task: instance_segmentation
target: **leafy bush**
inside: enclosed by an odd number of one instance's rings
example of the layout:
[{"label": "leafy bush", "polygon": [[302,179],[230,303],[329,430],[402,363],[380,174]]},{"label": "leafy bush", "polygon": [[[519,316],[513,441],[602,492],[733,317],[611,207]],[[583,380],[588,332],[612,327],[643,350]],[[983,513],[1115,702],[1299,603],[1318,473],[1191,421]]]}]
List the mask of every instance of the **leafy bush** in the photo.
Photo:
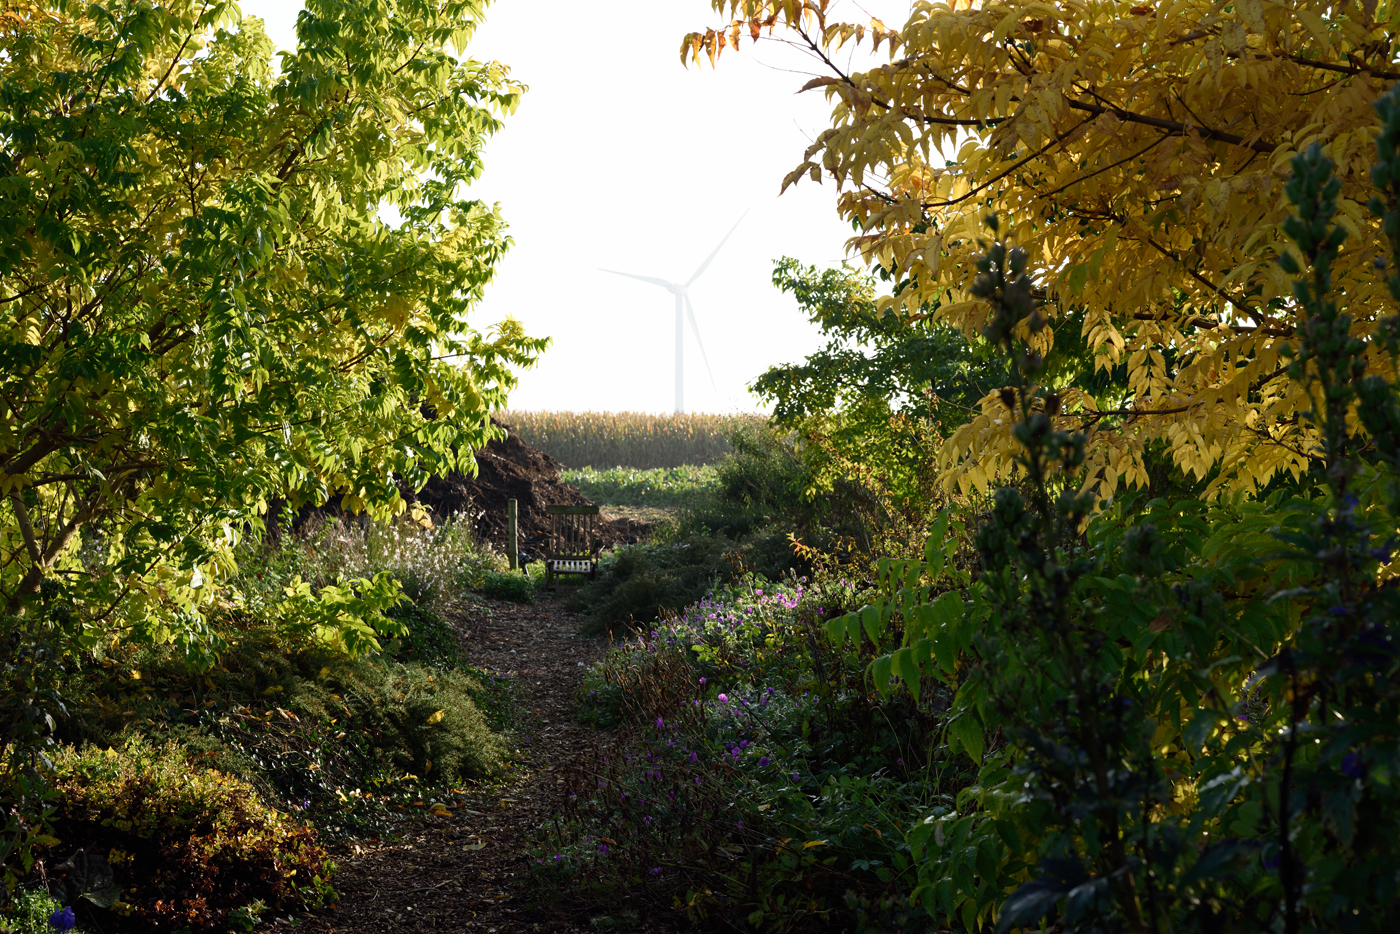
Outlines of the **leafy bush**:
[{"label": "leafy bush", "polygon": [[534,603],[536,591],[535,582],[526,574],[490,571],[483,576],[480,586],[481,593],[490,598],[517,603]]},{"label": "leafy bush", "polygon": [[0,910],[0,934],[51,934],[55,929],[49,919],[64,906],[44,889],[22,887],[13,894],[9,905]]},{"label": "leafy bush", "polygon": [[[785,429],[769,426],[744,428],[733,435],[734,453],[716,466],[716,492],[679,513],[677,528],[680,534],[718,534],[736,541],[747,541],[750,536],[776,533],[785,540],[789,535],[818,550],[830,549],[843,541],[854,543],[860,550],[869,552],[885,519],[880,502],[854,481],[821,476],[814,467],[814,452],[807,440]],[[753,568],[775,580],[781,575],[781,567],[792,566],[791,560],[779,561],[779,567],[755,564]],[[770,562],[777,552],[761,547]]]},{"label": "leafy bush", "polygon": [[414,662],[430,667],[445,669],[460,667],[465,663],[458,634],[439,614],[416,603],[407,601],[388,611],[388,615],[404,624],[404,633],[386,644],[385,649],[394,659],[405,662]]},{"label": "leafy bush", "polygon": [[858,591],[849,583],[774,588],[752,579],[716,594],[610,653],[587,677],[582,696],[584,720],[633,730],[613,748],[566,777],[563,832],[544,837],[534,865],[540,882],[593,911],[647,915],[676,910],[693,920],[771,929],[926,930],[927,917],[908,901],[914,870],[901,829],[931,808],[946,807],[945,791],[971,782],[970,769],[942,754],[929,758],[939,724],[935,700],[884,699],[865,690],[861,661],[822,649],[813,641],[814,627],[849,608]]},{"label": "leafy bush", "polygon": [[351,725],[373,737],[393,768],[441,782],[488,777],[499,770],[505,750],[503,740],[491,733],[471,696],[480,687],[461,671],[426,669],[416,665],[391,665],[327,675],[326,686],[337,690],[351,716]]},{"label": "leafy bush", "polygon": [[[327,881],[333,869],[313,830],[261,803],[254,789],[242,779],[197,765],[172,743],[157,747],[136,736],[113,749],[67,748],[54,757],[54,782],[62,797],[53,827],[61,842],[51,850],[59,858],[79,849],[85,856],[69,864],[110,865],[121,899],[107,902],[123,920],[117,923],[124,929],[135,930],[186,927],[193,931],[225,930],[229,914],[257,900],[280,910],[318,907],[334,894]],[[92,905],[80,899],[73,905],[79,914],[91,917]],[[105,913],[100,923],[106,927],[114,922]]]},{"label": "leafy bush", "polygon": [[263,618],[283,601],[286,586],[298,577],[317,589],[356,578],[370,578],[382,571],[398,582],[405,594],[416,604],[439,613],[455,604],[471,602],[471,592],[480,588],[488,573],[505,569],[505,560],[478,541],[470,523],[461,517],[442,517],[434,527],[426,528],[404,516],[390,523],[363,522],[344,517],[317,514],[296,530],[270,543],[251,538],[240,551],[235,607],[255,618]]},{"label": "leafy bush", "polygon": [[449,631],[435,613],[402,610],[409,644],[389,642],[390,649],[418,658],[401,663],[380,657],[353,658],[318,647],[288,645],[277,632],[264,626],[243,633],[214,670],[192,674],[177,651],[167,649],[120,650],[101,667],[84,671],[68,690],[89,699],[61,724],[61,738],[70,744],[111,744],[130,732],[149,735],[154,743],[177,739],[205,761],[254,785],[266,801],[313,822],[330,834],[387,830],[390,804],[414,793],[414,784],[442,785],[496,774],[505,749],[476,704],[479,699],[501,726],[511,703],[497,678],[453,666]]},{"label": "leafy bush", "polygon": [[719,535],[692,534],[677,541],[648,543],[620,548],[602,560],[599,578],[569,596],[567,607],[585,615],[584,633],[594,634],[642,626],[665,616],[677,614],[718,587],[754,573],[766,579],[781,579],[803,570],[803,563],[793,552],[785,536],[775,533],[762,533],[737,543]]}]

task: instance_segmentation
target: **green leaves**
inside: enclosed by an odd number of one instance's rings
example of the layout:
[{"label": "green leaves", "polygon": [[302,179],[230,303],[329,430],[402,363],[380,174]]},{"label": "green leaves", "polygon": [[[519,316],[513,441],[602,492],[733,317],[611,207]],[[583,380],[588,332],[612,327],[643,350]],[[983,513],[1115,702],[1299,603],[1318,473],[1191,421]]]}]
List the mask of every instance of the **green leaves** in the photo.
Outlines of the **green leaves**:
[{"label": "green leaves", "polygon": [[401,584],[386,571],[380,571],[372,580],[358,579],[339,585],[325,586],[313,594],[310,585],[297,578],[287,589],[286,599],[277,607],[277,616],[282,627],[289,631],[303,633],[326,645],[356,656],[379,649],[378,636],[402,636],[406,631],[405,623],[384,614],[404,600]]},{"label": "green leaves", "polygon": [[[133,625],[170,635],[214,608],[238,535],[258,529],[269,502],[326,502],[386,519],[404,508],[399,486],[463,468],[492,434],[487,413],[503,407],[518,370],[546,346],[509,320],[490,334],[473,329],[468,317],[509,243],[500,215],[466,196],[465,186],[481,172],[481,149],[523,90],[500,67],[458,58],[454,50],[483,12],[475,0],[438,0],[390,7],[358,0],[311,0],[299,21],[300,46],[273,75],[271,43],[229,3],[111,1],[95,19],[54,0],[0,38],[0,367],[6,378],[0,433],[0,494],[25,490],[23,509],[0,507],[0,596],[11,613],[34,595],[41,579],[64,572],[77,614],[101,616],[114,631]],[[403,215],[397,227],[378,220],[385,204]],[[207,586],[190,588],[185,575],[201,567]],[[26,543],[23,524],[39,531]]]},{"label": "green leaves", "polygon": [[976,763],[981,764],[985,747],[984,732],[981,724],[972,711],[966,711],[948,725],[949,738],[963,749]]}]

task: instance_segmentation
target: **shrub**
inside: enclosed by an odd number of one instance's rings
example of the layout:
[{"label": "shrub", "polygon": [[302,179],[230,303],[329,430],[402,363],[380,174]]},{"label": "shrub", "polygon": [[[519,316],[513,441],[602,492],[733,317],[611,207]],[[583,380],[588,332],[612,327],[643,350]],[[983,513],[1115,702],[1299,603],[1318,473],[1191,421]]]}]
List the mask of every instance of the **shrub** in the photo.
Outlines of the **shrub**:
[{"label": "shrub", "polygon": [[[53,826],[61,843],[50,851],[59,858],[80,849],[89,860],[107,859],[122,896],[112,907],[122,919],[121,929],[138,930],[189,928],[193,932],[223,930],[230,913],[258,900],[280,910],[318,907],[335,894],[326,881],[334,868],[311,829],[261,803],[254,788],[242,779],[194,764],[174,743],[158,746],[133,735],[117,748],[66,748],[54,758],[54,782],[62,797]],[[93,910],[81,900],[74,906],[80,916]],[[110,916],[103,915],[102,926],[110,924]]]},{"label": "shrub", "polygon": [[395,610],[407,624],[405,637],[385,644],[407,660],[398,662],[381,656],[351,658],[319,647],[291,644],[267,626],[243,631],[215,669],[192,674],[179,653],[169,647],[124,650],[77,677],[67,693],[88,698],[61,725],[61,739],[72,744],[112,745],[128,732],[183,743],[203,761],[252,783],[267,802],[312,821],[327,834],[383,832],[389,827],[388,799],[414,794],[413,784],[444,784],[493,775],[500,767],[505,748],[476,704],[479,699],[499,726],[511,708],[501,680],[456,666],[455,637],[437,614],[406,605]]},{"label": "shrub", "polygon": [[905,698],[884,699],[865,691],[861,659],[830,652],[813,655],[812,628],[849,607],[856,594],[850,585],[770,587],[750,581],[710,597],[613,651],[588,673],[582,699],[582,718],[598,725],[628,727],[614,747],[566,775],[562,826],[541,840],[534,868],[541,885],[567,893],[573,904],[617,916],[678,909],[693,920],[742,930],[926,931],[928,919],[908,900],[913,873],[901,830],[945,803],[937,792],[970,783],[970,769],[950,767],[946,756],[928,757],[940,725],[935,697],[916,705]]},{"label": "shrub", "polygon": [[55,929],[49,919],[64,906],[44,889],[24,887],[15,892],[9,905],[0,911],[0,934],[51,934]]},{"label": "shrub", "polygon": [[419,606],[441,612],[451,605],[471,601],[470,592],[479,588],[487,574],[504,569],[504,559],[479,542],[470,523],[461,517],[442,517],[434,528],[424,528],[406,516],[389,523],[362,522],[345,517],[316,514],[295,532],[271,544],[251,538],[239,553],[236,608],[254,617],[264,617],[283,600],[286,584],[297,576],[318,588],[357,578],[370,578],[384,570],[401,585],[404,593]]},{"label": "shrub", "polygon": [[462,667],[464,660],[458,635],[438,613],[412,602],[405,602],[390,610],[387,615],[405,624],[405,633],[386,644],[385,649],[394,659],[405,662],[416,662],[430,667],[446,669]]},{"label": "shrub", "polygon": [[390,665],[373,668],[357,668],[327,675],[327,686],[339,688],[356,729],[373,737],[390,765],[404,772],[442,782],[486,777],[498,771],[505,751],[503,741],[490,732],[471,695],[479,686],[462,671],[429,669],[416,665]]},{"label": "shrub", "polygon": [[517,603],[533,603],[535,599],[535,583],[528,575],[505,572],[490,571],[483,576],[480,586],[481,593],[490,598]]},{"label": "shrub", "polygon": [[585,615],[583,632],[593,634],[637,627],[679,613],[718,587],[729,585],[749,575],[772,581],[798,575],[808,570],[806,560],[794,552],[786,535],[776,532],[760,532],[736,542],[718,534],[689,534],[677,541],[655,542],[619,548],[601,562],[599,578],[568,597],[567,607]]}]

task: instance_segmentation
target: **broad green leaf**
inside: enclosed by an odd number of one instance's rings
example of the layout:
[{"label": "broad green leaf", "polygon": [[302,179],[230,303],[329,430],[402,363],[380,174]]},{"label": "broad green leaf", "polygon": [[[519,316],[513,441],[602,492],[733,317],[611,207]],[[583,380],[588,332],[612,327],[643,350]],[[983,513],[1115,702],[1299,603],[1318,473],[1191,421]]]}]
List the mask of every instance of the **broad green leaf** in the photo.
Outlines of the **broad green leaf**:
[{"label": "broad green leaf", "polygon": [[981,764],[984,748],[984,739],[982,727],[975,717],[965,713],[952,721],[949,726],[949,734],[976,763]]},{"label": "broad green leaf", "polygon": [[898,650],[893,656],[893,671],[900,678],[918,703],[922,673],[911,648],[907,647]]},{"label": "broad green leaf", "polygon": [[875,659],[871,664],[872,677],[878,691],[883,695],[887,695],[891,692],[890,685],[893,659],[888,655],[884,655]]}]

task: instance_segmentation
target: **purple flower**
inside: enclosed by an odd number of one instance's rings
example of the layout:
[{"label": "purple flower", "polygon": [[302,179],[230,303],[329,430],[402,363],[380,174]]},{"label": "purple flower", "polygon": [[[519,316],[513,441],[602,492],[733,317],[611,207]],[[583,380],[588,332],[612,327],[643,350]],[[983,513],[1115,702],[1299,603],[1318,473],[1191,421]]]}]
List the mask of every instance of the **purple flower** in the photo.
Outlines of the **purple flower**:
[{"label": "purple flower", "polygon": [[762,767],[768,765],[770,761],[768,757],[764,756],[760,758],[758,764]]},{"label": "purple flower", "polygon": [[556,861],[562,861],[564,857],[562,854],[555,854],[554,859]]},{"label": "purple flower", "polygon": [[75,915],[71,907],[64,907],[52,913],[49,919],[50,926],[59,931],[67,931],[73,928],[76,923]]},{"label": "purple flower", "polygon": [[698,776],[694,778],[695,784],[700,785],[702,780]]},{"label": "purple flower", "polygon": [[659,730],[664,728],[664,721],[662,717],[658,717],[656,721],[656,728]]},{"label": "purple flower", "polygon": [[746,740],[742,740],[739,744],[740,748],[746,748],[750,743]]},{"label": "purple flower", "polygon": [[900,758],[897,758],[896,763],[897,767],[903,768],[905,763],[901,756]]},{"label": "purple flower", "polygon": [[707,679],[703,677],[700,677],[698,684],[703,685],[707,683]]},{"label": "purple flower", "polygon": [[801,777],[800,773],[795,772],[791,774],[791,779],[794,781],[800,781]]},{"label": "purple flower", "polygon": [[662,873],[660,867],[655,867],[648,871],[650,875],[658,876]]},{"label": "purple flower", "polygon": [[721,693],[717,696],[717,700],[721,703],[727,703],[728,701],[727,694]]},{"label": "purple flower", "polygon": [[689,755],[688,760],[690,763],[694,763],[698,761],[698,754],[693,751]]},{"label": "purple flower", "polygon": [[1343,775],[1352,779],[1359,779],[1363,777],[1365,773],[1365,768],[1360,757],[1355,753],[1348,753],[1343,757],[1340,768]]},{"label": "purple flower", "polygon": [[605,844],[600,844],[598,848],[598,853],[605,855],[609,852],[609,847]]}]

